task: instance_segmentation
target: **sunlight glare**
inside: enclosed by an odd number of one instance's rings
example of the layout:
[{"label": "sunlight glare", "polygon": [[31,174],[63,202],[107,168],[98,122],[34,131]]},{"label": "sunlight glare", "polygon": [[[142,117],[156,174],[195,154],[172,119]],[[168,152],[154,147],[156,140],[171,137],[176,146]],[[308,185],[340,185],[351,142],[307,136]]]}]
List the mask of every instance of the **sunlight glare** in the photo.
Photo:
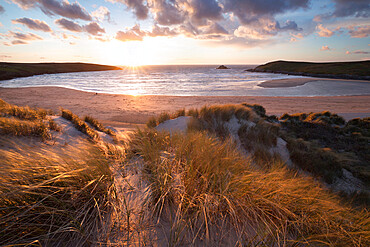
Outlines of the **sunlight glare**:
[{"label": "sunlight glare", "polygon": [[101,49],[100,56],[104,64],[118,65],[131,66],[135,67],[145,65],[161,64],[162,63],[160,54],[157,53],[161,52],[157,48],[161,46],[155,40],[148,38],[143,41],[139,41],[123,42],[116,40],[112,40],[109,42],[105,43]]}]

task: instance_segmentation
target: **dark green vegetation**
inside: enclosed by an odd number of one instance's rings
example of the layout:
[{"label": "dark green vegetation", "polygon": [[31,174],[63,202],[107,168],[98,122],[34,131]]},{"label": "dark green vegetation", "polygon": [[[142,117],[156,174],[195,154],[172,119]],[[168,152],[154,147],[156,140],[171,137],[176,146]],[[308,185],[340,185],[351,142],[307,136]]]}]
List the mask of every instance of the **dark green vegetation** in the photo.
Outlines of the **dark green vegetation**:
[{"label": "dark green vegetation", "polygon": [[368,59],[367,61],[345,62],[319,63],[301,62],[279,61],[270,62],[266,64],[258,66],[254,69],[249,70],[247,71],[257,72],[280,73],[285,74],[298,75],[318,77],[339,78],[348,79],[357,79],[370,80],[370,62]]},{"label": "dark green vegetation", "polygon": [[80,63],[12,63],[0,62],[0,80],[6,80],[21,77],[26,77],[35,75],[48,74],[62,73],[77,72],[96,71],[115,70],[120,70],[120,68],[115,66],[100,65],[96,64]]},{"label": "dark green vegetation", "polygon": [[[339,178],[343,177],[343,168],[350,172],[357,178],[361,180],[366,188],[370,188],[370,169],[369,165],[370,155],[370,150],[369,146],[370,140],[370,118],[358,119],[354,119],[347,122],[341,117],[326,111],[319,113],[300,113],[291,115],[285,114],[280,117],[280,121],[284,131],[282,134],[287,141],[292,161],[302,169],[322,178],[326,183],[331,184],[335,182],[335,178]],[[370,205],[370,192],[367,190],[356,195],[358,200]]]}]

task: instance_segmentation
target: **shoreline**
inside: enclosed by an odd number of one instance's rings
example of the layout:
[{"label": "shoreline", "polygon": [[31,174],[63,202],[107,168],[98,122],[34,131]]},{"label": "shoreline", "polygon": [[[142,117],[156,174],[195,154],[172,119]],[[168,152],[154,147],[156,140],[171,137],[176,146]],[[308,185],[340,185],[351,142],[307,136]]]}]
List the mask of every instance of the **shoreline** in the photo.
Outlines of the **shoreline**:
[{"label": "shoreline", "polygon": [[[259,87],[268,88],[279,88],[292,87],[301,86],[307,83],[311,82],[330,81],[351,82],[357,82],[370,83],[370,81],[362,80],[352,80],[340,79],[320,78],[309,77],[305,78],[291,78],[287,79],[269,80],[262,82],[258,85]],[[316,96],[319,97],[321,96]]]},{"label": "shoreline", "polygon": [[238,104],[246,102],[250,104],[259,104],[266,108],[267,115],[275,115],[279,116],[284,113],[313,112],[319,112],[327,110],[342,116],[347,120],[358,117],[370,117],[370,95],[354,96],[326,96],[304,97],[277,97],[255,96],[165,96],[147,95],[139,96],[99,93],[99,94],[60,87],[28,87],[26,88],[0,88],[0,98],[10,103],[22,106],[39,107],[53,110],[55,113],[59,113],[60,107],[70,110],[81,117],[86,115],[90,115],[98,119],[104,124],[119,128],[134,128],[144,125],[150,117],[155,116],[163,112],[173,112],[179,109],[199,108],[205,105],[226,104]]}]

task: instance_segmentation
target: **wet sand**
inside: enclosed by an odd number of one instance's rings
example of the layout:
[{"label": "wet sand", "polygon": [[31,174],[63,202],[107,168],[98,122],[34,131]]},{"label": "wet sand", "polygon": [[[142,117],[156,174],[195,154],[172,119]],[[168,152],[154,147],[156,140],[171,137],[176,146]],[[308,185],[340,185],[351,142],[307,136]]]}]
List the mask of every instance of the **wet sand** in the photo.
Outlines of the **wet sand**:
[{"label": "wet sand", "polygon": [[308,77],[306,78],[297,78],[287,79],[271,80],[260,83],[258,86],[266,88],[274,88],[291,87],[300,86],[305,84],[309,82],[318,81],[322,82],[329,81],[337,81],[344,82],[342,81],[349,82],[357,82],[370,83],[370,81],[360,80],[351,80],[337,79],[317,78],[312,77]]},{"label": "wet sand", "polygon": [[0,88],[0,98],[10,103],[24,106],[39,107],[51,109],[58,114],[60,107],[70,110],[81,117],[86,115],[90,115],[102,121],[103,124],[121,128],[134,128],[146,123],[150,116],[154,116],[166,111],[172,112],[182,108],[188,109],[193,108],[199,108],[205,105],[224,104],[237,104],[246,102],[250,104],[259,104],[265,106],[268,115],[274,114],[278,116],[284,113],[313,112],[328,110],[343,116],[348,120],[357,117],[370,117],[370,95],[362,96],[333,96],[311,97],[275,97],[253,96],[138,96],[111,94],[99,94],[58,87],[31,87],[29,88]]}]

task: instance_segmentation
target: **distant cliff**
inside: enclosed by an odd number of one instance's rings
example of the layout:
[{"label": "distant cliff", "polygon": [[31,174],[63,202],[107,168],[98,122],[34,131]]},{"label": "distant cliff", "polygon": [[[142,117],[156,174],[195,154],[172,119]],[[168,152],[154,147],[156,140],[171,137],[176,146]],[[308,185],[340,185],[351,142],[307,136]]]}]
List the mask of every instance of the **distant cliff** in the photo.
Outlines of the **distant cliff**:
[{"label": "distant cliff", "polygon": [[370,60],[365,61],[347,62],[314,63],[308,62],[301,62],[279,61],[270,62],[266,64],[258,66],[254,69],[250,69],[246,71],[255,72],[278,73],[284,74],[295,75],[309,76],[314,77],[333,78],[346,79],[370,80]]},{"label": "distant cliff", "polygon": [[101,65],[97,64],[81,63],[14,63],[0,62],[0,80],[6,80],[21,77],[26,77],[36,75],[46,74],[65,73],[74,72],[97,71],[116,70],[120,70],[121,68],[114,66]]}]

